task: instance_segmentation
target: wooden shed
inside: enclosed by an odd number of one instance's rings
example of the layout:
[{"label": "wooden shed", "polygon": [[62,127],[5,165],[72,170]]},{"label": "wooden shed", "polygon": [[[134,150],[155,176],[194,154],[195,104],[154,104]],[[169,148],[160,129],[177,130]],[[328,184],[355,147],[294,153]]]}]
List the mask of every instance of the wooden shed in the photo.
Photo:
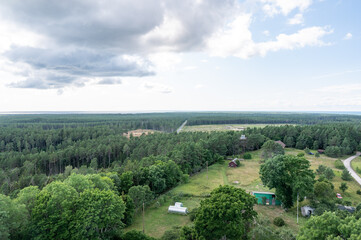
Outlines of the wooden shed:
[{"label": "wooden shed", "polygon": [[233,160],[229,162],[228,167],[236,168],[237,166],[236,159],[233,159]]},{"label": "wooden shed", "polygon": [[283,149],[284,148],[286,147],[286,144],[279,140],[280,141],[275,141],[275,143],[277,143],[281,145]]}]

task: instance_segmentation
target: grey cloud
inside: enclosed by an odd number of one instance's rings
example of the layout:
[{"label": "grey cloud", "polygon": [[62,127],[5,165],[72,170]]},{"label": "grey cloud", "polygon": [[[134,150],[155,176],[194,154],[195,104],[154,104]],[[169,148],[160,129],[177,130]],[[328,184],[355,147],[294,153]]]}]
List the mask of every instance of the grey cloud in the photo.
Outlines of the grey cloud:
[{"label": "grey cloud", "polygon": [[[94,1],[80,0],[67,1],[51,0],[38,0],[34,1],[13,0],[2,2],[0,8],[0,16],[19,25],[46,37],[49,39],[50,44],[41,48],[19,47],[14,47],[3,55],[15,63],[25,63],[32,67],[25,81],[12,84],[13,87],[45,88],[61,88],[61,86],[73,85],[84,78],[101,77],[116,77],[129,76],[140,77],[156,74],[151,70],[152,64],[146,59],[148,54],[156,52],[159,48],[166,47],[179,52],[187,51],[202,50],[205,40],[216,31],[223,26],[235,9],[236,0],[205,0],[201,1],[189,0],[176,1],[158,0],[123,0],[119,1],[113,0]],[[162,26],[168,15],[174,18],[181,26],[181,30],[170,37],[166,31],[162,34],[150,34]]]},{"label": "grey cloud", "polygon": [[102,79],[102,80],[98,82],[98,84],[103,85],[111,85],[120,84],[122,83],[121,79],[113,78],[106,78]]}]

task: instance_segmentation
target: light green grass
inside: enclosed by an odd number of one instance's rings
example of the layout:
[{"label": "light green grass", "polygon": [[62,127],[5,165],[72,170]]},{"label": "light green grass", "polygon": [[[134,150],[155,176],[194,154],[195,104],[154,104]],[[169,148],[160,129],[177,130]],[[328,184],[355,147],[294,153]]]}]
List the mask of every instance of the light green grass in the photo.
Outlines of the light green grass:
[{"label": "light green grass", "polygon": [[358,171],[357,173],[357,168],[361,170],[361,157],[358,157],[356,158],[351,161],[351,166],[354,171],[360,176],[361,176],[361,175]]},{"label": "light green grass", "polygon": [[[251,152],[253,159],[242,161],[243,166],[236,168],[228,168],[228,160],[221,164],[215,164],[209,167],[207,179],[207,171],[205,170],[191,177],[188,183],[180,185],[169,191],[168,195],[175,195],[181,193],[190,194],[197,197],[190,197],[181,199],[184,205],[191,210],[199,205],[204,196],[220,185],[228,184],[244,189],[248,192],[255,191],[274,191],[274,189],[269,189],[263,185],[260,179],[259,172],[261,161],[261,150]],[[183,226],[191,223],[188,216],[185,216],[167,213],[167,209],[170,204],[174,204],[170,197],[168,201],[158,208],[154,205],[147,208],[145,216],[145,230],[148,235],[159,238],[163,235],[166,230],[170,230],[174,226]],[[317,158],[313,155],[304,155],[311,162],[311,169],[316,170],[320,164],[333,168],[336,176],[332,181],[335,187],[335,192],[340,192],[345,200],[351,201],[356,206],[361,200],[361,196],[356,194],[356,190],[361,188],[354,180],[347,182],[349,188],[344,194],[340,191],[339,187],[342,181],[341,176],[341,170],[335,169],[334,164],[335,158],[330,158],[324,155]],[[308,220],[300,216],[298,225],[296,222],[296,209],[295,207],[286,212],[280,207],[272,206],[262,206],[256,205],[255,209],[257,212],[268,217],[272,222],[275,217],[280,216],[286,221],[286,227],[297,233],[299,228]],[[132,226],[124,230],[127,231],[133,229],[142,230],[142,216],[139,212],[135,217],[135,221]],[[293,149],[285,149],[286,154],[296,155],[305,151]],[[299,206],[307,204],[303,202]],[[344,160],[347,156],[342,158]]]},{"label": "light green grass", "polygon": [[272,126],[276,126],[287,125],[285,124],[215,124],[213,125],[200,125],[188,126],[186,125],[182,130],[182,131],[191,132],[196,132],[200,131],[204,132],[217,131],[242,131],[247,128],[263,128],[269,125]]}]

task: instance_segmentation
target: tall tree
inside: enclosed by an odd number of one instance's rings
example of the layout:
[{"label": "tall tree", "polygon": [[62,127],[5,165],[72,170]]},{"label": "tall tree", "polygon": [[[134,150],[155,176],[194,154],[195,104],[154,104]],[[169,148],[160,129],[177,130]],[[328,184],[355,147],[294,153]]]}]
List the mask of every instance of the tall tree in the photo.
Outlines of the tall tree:
[{"label": "tall tree", "polygon": [[278,155],[268,160],[263,164],[261,165],[260,170],[261,179],[264,185],[270,188],[270,189],[275,188],[278,199],[280,199],[284,207],[287,208],[292,207],[297,198],[297,193],[302,200],[308,193],[312,193],[313,189],[314,179],[314,174],[310,167],[309,161],[302,157],[298,157],[290,155]]},{"label": "tall tree", "polygon": [[195,226],[195,230],[199,239],[215,240],[221,239],[240,239],[246,232],[249,224],[257,214],[253,209],[253,207],[256,202],[255,198],[241,189],[225,185],[227,186],[220,186],[212,191],[209,198],[202,201],[194,222]]}]

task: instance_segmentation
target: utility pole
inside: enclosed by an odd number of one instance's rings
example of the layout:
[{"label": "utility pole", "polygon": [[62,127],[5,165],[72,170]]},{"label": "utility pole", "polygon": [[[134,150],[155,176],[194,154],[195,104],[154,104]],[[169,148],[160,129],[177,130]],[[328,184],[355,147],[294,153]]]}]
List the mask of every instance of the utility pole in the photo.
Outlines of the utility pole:
[{"label": "utility pole", "polygon": [[299,194],[297,191],[297,223],[298,225],[299,211]]},{"label": "utility pole", "polygon": [[143,233],[145,234],[144,220],[144,200],[143,202],[143,215],[142,213],[143,218],[142,216],[143,222]]},{"label": "utility pole", "polygon": [[207,181],[208,179],[208,161],[206,161],[206,165],[207,175]]}]

